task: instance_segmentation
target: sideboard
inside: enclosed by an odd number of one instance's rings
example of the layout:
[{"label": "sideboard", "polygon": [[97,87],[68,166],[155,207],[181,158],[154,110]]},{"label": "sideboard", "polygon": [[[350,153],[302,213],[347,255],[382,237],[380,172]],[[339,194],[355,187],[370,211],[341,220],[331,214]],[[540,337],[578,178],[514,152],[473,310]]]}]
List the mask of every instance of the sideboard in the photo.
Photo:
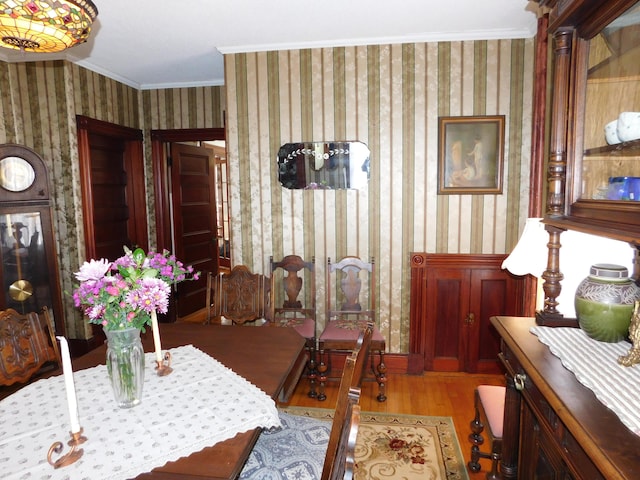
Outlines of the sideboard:
[{"label": "sideboard", "polygon": [[[500,358],[506,370],[507,398],[506,397],[501,468],[502,478],[509,479],[519,478],[524,480],[536,478],[605,480],[624,479],[637,479],[640,472],[640,437],[628,429],[611,410],[598,401],[592,391],[582,385],[571,371],[564,368],[561,362],[529,329],[536,324],[534,318],[500,316],[490,319],[501,338]],[[640,390],[640,385],[629,385],[630,389]]]}]

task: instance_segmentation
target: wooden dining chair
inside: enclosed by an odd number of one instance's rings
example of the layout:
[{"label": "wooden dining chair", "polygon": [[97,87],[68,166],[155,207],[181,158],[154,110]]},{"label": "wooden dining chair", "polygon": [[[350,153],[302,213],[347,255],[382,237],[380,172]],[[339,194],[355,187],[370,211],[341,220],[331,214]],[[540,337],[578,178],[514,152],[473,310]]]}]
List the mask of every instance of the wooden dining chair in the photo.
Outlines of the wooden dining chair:
[{"label": "wooden dining chair", "polygon": [[354,350],[347,358],[343,371],[330,435],[321,478],[323,480],[352,479],[355,463],[355,444],[360,417],[359,399],[361,391],[361,384],[365,374],[366,366],[375,326],[369,321],[359,333]]},{"label": "wooden dining chair", "polygon": [[[295,478],[304,472],[304,478],[317,478],[321,480],[353,479],[355,464],[355,451],[357,435],[360,422],[360,383],[364,375],[367,354],[373,332],[373,325],[368,325],[360,333],[356,343],[356,348],[346,358],[342,374],[333,418],[330,425],[324,420],[298,416],[284,412],[279,412],[283,428],[262,432],[241,474],[240,479],[258,478],[262,470],[268,470],[271,478],[280,478],[274,475],[274,471],[280,468]],[[326,434],[328,438],[323,459],[318,459],[318,448],[317,439],[323,438]],[[267,464],[270,460],[279,465]]]},{"label": "wooden dining chair", "polygon": [[206,299],[207,314],[205,323],[222,323],[226,321],[239,326],[248,323],[259,325],[270,318],[270,280],[263,274],[253,273],[244,265],[235,265],[231,271],[217,274],[208,273]]},{"label": "wooden dining chair", "polygon": [[[505,386],[485,385],[479,385],[474,391],[474,417],[470,424],[471,430],[468,440],[472,443],[470,459],[467,467],[474,473],[480,471],[481,467],[479,458],[491,459],[491,469],[486,475],[486,480],[497,480],[501,478],[498,468],[502,452],[503,421],[504,417],[506,390]],[[488,451],[481,451],[480,447],[485,443],[485,436],[488,444]]]},{"label": "wooden dining chair", "polygon": [[289,255],[278,261],[274,261],[273,256],[270,257],[271,299],[271,317],[269,325],[280,327],[290,327],[297,331],[305,339],[308,355],[307,370],[306,375],[309,380],[310,386],[308,394],[311,398],[317,396],[316,385],[317,374],[316,353],[316,295],[315,258],[307,262],[297,255]]},{"label": "wooden dining chair", "polygon": [[377,400],[383,403],[386,399],[386,367],[384,360],[386,342],[384,337],[375,325],[377,315],[376,298],[375,263],[373,257],[370,262],[366,262],[357,257],[348,256],[333,264],[328,257],[326,272],[326,315],[325,326],[318,339],[319,362],[318,367],[318,381],[319,385],[318,400],[326,400],[325,386],[331,372],[332,352],[342,352],[354,349],[360,332],[366,324],[371,323],[373,328],[370,350],[378,354],[378,362],[374,366],[374,356],[370,355],[372,372],[379,387]]},{"label": "wooden dining chair", "polygon": [[13,309],[0,310],[0,397],[1,399],[17,390],[25,384],[30,382],[49,372],[59,369],[61,365],[61,359],[53,325],[48,311],[45,307],[40,315],[35,312],[21,314]]}]

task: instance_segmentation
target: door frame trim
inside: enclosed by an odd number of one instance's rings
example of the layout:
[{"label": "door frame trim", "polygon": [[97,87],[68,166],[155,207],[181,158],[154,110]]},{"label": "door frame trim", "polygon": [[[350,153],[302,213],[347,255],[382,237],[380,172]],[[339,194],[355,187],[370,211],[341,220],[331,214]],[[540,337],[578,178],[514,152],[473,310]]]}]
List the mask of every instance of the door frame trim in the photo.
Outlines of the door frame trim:
[{"label": "door frame trim", "polygon": [[152,166],[153,170],[156,228],[156,238],[158,252],[164,249],[171,250],[171,230],[169,184],[168,166],[166,160],[164,145],[166,143],[178,142],[199,141],[226,140],[226,133],[224,128],[204,128],[200,129],[177,129],[151,130],[152,156]]}]

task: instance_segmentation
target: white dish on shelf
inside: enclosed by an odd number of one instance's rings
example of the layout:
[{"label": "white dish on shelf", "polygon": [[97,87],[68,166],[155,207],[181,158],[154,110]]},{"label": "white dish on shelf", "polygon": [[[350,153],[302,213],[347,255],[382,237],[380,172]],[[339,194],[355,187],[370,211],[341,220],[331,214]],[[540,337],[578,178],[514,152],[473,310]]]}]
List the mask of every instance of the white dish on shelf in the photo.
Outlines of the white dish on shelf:
[{"label": "white dish on shelf", "polygon": [[620,141],[624,142],[633,140],[640,139],[640,112],[622,112],[619,116],[617,124],[617,135]]},{"label": "white dish on shelf", "polygon": [[604,129],[606,142],[610,145],[617,144],[621,142],[618,136],[617,132],[618,120],[616,119],[606,124]]}]

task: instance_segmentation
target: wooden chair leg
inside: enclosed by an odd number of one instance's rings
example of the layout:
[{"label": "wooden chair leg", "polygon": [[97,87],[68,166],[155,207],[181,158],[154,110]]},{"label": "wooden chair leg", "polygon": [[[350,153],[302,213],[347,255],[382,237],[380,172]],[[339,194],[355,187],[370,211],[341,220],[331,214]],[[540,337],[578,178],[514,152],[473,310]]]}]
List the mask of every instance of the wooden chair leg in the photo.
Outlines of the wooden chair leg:
[{"label": "wooden chair leg", "polygon": [[[474,417],[470,424],[471,432],[468,438],[472,444],[470,460],[467,465],[472,472],[478,472],[482,469],[478,459],[482,458],[491,460],[491,469],[486,475],[486,480],[500,480],[502,475],[498,472],[502,449],[502,437],[504,409],[504,387],[490,386],[483,385],[474,390]],[[485,436],[490,443],[488,451],[481,451],[479,447],[485,443]]]},{"label": "wooden chair leg", "polygon": [[[379,351],[380,360],[377,366],[374,370],[374,372],[379,388],[379,392],[377,398],[378,402],[383,402],[387,400],[386,391],[386,372],[387,370],[386,365],[384,362],[384,351]],[[373,355],[372,357],[372,363],[373,361]]]},{"label": "wooden chair leg", "polygon": [[325,358],[325,352],[322,348],[319,352],[319,364],[317,369],[318,371],[318,389],[317,400],[322,401],[326,400],[326,395],[325,390],[327,378],[328,367],[324,360]]},{"label": "wooden chair leg", "polygon": [[316,354],[316,350],[312,345],[309,349],[309,356],[310,354],[308,365],[308,376],[310,388],[308,394],[309,398],[316,398],[318,394],[316,388],[316,383],[318,375],[317,368],[316,360],[315,358]]},{"label": "wooden chair leg", "polygon": [[474,418],[470,423],[471,431],[472,433],[468,436],[469,440],[472,444],[471,451],[471,458],[467,465],[472,472],[478,472],[481,468],[479,461],[481,457],[479,446],[484,443],[484,439],[481,434],[484,429],[484,426],[480,419],[480,414],[476,405]]}]

